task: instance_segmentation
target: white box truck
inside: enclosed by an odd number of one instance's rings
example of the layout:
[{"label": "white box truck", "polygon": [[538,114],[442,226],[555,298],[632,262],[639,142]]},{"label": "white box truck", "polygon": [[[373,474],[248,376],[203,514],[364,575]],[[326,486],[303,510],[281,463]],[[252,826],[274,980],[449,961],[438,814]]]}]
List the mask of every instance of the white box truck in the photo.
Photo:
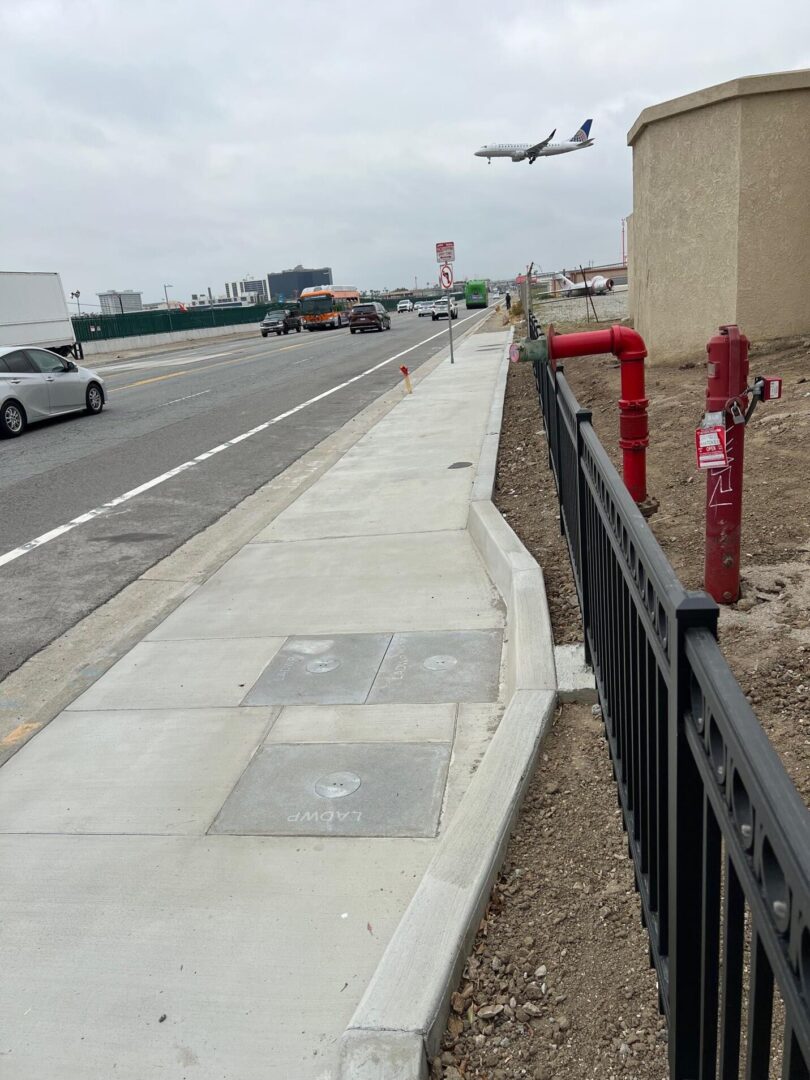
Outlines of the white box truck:
[{"label": "white box truck", "polygon": [[64,356],[71,354],[78,360],[83,358],[82,344],[76,341],[59,274],[47,272],[0,272],[0,347],[30,345],[50,349]]}]

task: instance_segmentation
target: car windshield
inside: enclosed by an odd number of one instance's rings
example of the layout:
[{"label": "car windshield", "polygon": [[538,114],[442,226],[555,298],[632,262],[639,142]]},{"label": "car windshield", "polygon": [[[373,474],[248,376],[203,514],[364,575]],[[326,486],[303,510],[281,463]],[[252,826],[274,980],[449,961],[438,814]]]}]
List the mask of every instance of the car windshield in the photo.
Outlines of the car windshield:
[{"label": "car windshield", "polygon": [[352,313],[356,314],[361,313],[373,313],[377,310],[373,304],[362,304],[356,306],[352,308]]},{"label": "car windshield", "polygon": [[275,311],[267,314],[264,321],[276,321],[284,318],[286,312],[282,311]]}]

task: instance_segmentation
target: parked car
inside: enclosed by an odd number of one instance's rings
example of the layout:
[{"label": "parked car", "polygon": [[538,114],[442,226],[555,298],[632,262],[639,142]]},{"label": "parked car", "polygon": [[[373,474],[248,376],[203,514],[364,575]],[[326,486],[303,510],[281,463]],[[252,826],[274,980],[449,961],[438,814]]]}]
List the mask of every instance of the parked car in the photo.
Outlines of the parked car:
[{"label": "parked car", "polygon": [[408,299],[403,299],[398,302],[397,307],[397,313],[410,312],[414,310],[414,305],[412,301]]},{"label": "parked car", "polygon": [[103,380],[94,371],[77,366],[72,360],[44,348],[12,348],[0,348],[0,436],[11,437],[22,435],[28,425],[63,414],[82,411],[92,414],[100,414],[107,399]]},{"label": "parked car", "polygon": [[381,303],[377,302],[357,304],[349,311],[349,325],[351,333],[373,329],[380,331],[391,329],[391,320],[390,316]]},{"label": "parked car", "polygon": [[267,337],[270,333],[274,333],[279,337],[282,333],[287,335],[291,329],[301,333],[302,321],[300,316],[297,312],[287,309],[280,309],[268,312],[260,324],[261,337]]},{"label": "parked car", "polygon": [[432,305],[431,310],[432,321],[435,321],[440,318],[448,318],[457,319],[458,315],[457,303],[453,297],[436,300]]},{"label": "parked car", "polygon": [[415,304],[415,309],[418,317],[430,316],[432,312],[432,307],[431,303],[424,301]]}]

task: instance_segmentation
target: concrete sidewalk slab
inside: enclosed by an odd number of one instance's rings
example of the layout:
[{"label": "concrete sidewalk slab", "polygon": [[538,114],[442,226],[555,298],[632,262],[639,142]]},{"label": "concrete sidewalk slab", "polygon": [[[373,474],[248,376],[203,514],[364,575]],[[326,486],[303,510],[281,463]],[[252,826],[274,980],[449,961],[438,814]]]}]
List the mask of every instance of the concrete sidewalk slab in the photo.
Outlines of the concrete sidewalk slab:
[{"label": "concrete sidewalk slab", "polygon": [[3,1080],[112,1080],[150,1080],[157,1077],[254,1080],[320,1080],[334,1075],[337,1041],[421,877],[433,846],[431,841],[288,839],[225,837],[64,837],[0,836],[0,953],[4,959],[0,992],[4,1021],[2,1069]]},{"label": "concrete sidewalk slab", "polygon": [[493,701],[497,700],[503,635],[500,630],[482,630],[424,633],[395,633],[382,662],[368,698],[369,704],[401,701],[422,703],[445,702]]},{"label": "concrete sidewalk slab", "polygon": [[186,644],[175,642],[143,642],[137,645],[70,706],[70,710],[115,709],[179,709],[239,705],[249,689],[284,643],[284,637],[236,639],[226,641],[200,640],[191,648]]},{"label": "concrete sidewalk slab", "polygon": [[394,704],[390,705],[291,707],[284,708],[267,737],[267,742],[294,742],[300,744],[308,742],[334,743],[339,742],[453,742],[457,707],[453,704],[423,705]]},{"label": "concrete sidewalk slab", "polygon": [[500,627],[504,622],[504,608],[466,532],[455,531],[303,541],[299,543],[248,544],[148,636],[149,641],[354,633],[382,633],[400,630],[474,629]]},{"label": "concrete sidewalk slab", "polygon": [[65,712],[48,726],[48,737],[32,740],[4,765],[0,778],[0,833],[75,833],[204,834],[266,734],[278,710],[263,709],[198,709],[189,711],[119,711]]},{"label": "concrete sidewalk slab", "polygon": [[367,698],[391,639],[391,634],[346,634],[327,637],[290,637],[243,700],[245,705],[362,704]]},{"label": "concrete sidewalk slab", "polygon": [[300,835],[402,837],[436,836],[449,758],[449,747],[440,744],[358,743],[289,745],[274,743],[263,746],[253,758],[211,828],[212,833],[283,836]]}]

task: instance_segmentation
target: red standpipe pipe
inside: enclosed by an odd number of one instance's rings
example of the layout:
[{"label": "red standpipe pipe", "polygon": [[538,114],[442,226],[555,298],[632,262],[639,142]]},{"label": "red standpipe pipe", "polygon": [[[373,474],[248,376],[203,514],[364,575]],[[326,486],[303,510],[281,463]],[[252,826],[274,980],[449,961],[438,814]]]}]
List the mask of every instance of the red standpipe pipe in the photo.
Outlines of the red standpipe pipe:
[{"label": "red standpipe pipe", "polygon": [[559,359],[606,353],[611,353],[619,359],[621,382],[619,442],[623,455],[623,478],[630,495],[637,504],[649,505],[646,484],[646,449],[649,443],[647,407],[649,402],[645,395],[644,360],[648,353],[642,337],[632,329],[616,325],[604,330],[557,335],[551,325],[548,329],[548,352],[553,365]]}]

